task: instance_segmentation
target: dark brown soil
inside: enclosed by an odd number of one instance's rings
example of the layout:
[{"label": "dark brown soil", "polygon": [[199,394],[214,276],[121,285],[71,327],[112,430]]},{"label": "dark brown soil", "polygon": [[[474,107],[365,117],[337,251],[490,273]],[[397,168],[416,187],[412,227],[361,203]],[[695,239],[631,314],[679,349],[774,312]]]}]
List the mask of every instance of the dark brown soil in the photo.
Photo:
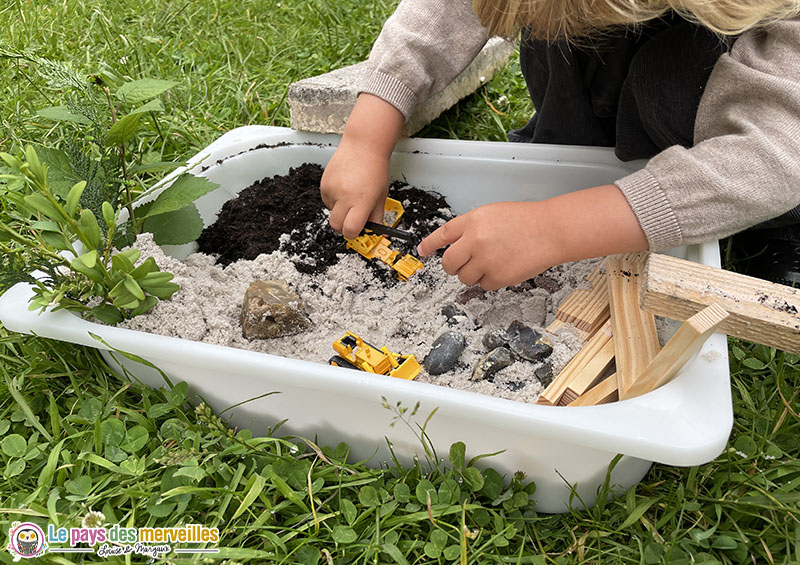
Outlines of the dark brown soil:
[{"label": "dark brown soil", "polygon": [[[240,259],[252,260],[261,254],[280,250],[295,258],[294,262],[298,271],[308,274],[319,274],[338,262],[340,253],[355,253],[346,249],[344,238],[329,227],[327,214],[319,193],[323,168],[315,164],[305,164],[290,170],[288,174],[264,179],[241,191],[238,197],[225,203],[215,223],[206,228],[198,240],[199,251],[216,257],[218,263],[226,266]],[[403,203],[405,213],[398,228],[415,233],[420,239],[454,215],[442,196],[396,182],[390,188],[390,196]],[[391,270],[378,261],[369,261],[370,265],[381,280],[388,282],[394,279]],[[393,241],[393,248],[406,252],[412,249],[402,249],[400,241]],[[286,233],[288,238],[280,239]]]}]

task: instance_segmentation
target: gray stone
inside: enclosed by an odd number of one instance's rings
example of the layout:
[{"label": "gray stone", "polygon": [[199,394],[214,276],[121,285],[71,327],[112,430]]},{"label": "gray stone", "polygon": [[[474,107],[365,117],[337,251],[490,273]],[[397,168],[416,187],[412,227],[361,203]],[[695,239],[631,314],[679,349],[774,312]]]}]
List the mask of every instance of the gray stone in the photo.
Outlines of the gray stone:
[{"label": "gray stone", "polygon": [[472,381],[477,381],[489,378],[502,369],[510,365],[514,362],[515,358],[512,352],[508,349],[504,347],[499,347],[488,353],[479,360],[475,368],[471,377]]},{"label": "gray stone", "polygon": [[504,328],[516,320],[524,320],[526,324],[533,326],[543,326],[547,316],[548,307],[552,297],[544,291],[534,289],[525,295],[525,300],[518,301],[512,300],[495,300],[489,299],[480,301],[476,300],[471,301],[466,306],[467,311],[482,322],[487,327]]},{"label": "gray stone", "polygon": [[[290,84],[288,96],[291,116],[291,128],[298,130],[325,133],[342,133],[357,96],[358,89],[366,72],[366,61]],[[466,69],[446,88],[417,107],[406,124],[406,135],[413,135],[461,99],[469,95],[491,79],[496,71],[503,68],[514,51],[514,44],[500,38],[492,38]]]},{"label": "gray stone", "polygon": [[551,384],[554,379],[552,361],[546,361],[539,367],[534,371],[534,374],[541,384],[545,388]]},{"label": "gray stone", "polygon": [[448,303],[442,307],[441,314],[445,316],[447,320],[448,325],[452,326],[457,324],[459,320],[457,319],[460,317],[464,317],[465,313],[454,303]]},{"label": "gray stone", "polygon": [[244,297],[240,319],[243,337],[250,339],[270,339],[300,333],[308,328],[310,324],[303,311],[303,304],[298,295],[292,291],[288,284],[282,280],[254,281],[248,288]]},{"label": "gray stone", "polygon": [[439,375],[448,371],[454,367],[458,360],[466,345],[465,338],[460,333],[452,331],[447,331],[438,337],[434,342],[430,351],[423,361],[423,365],[430,375]]},{"label": "gray stone", "polygon": [[520,357],[526,360],[534,362],[539,362],[550,356],[553,350],[551,346],[541,341],[542,336],[531,328],[518,321],[513,321],[506,331],[509,348]]},{"label": "gray stone", "polygon": [[486,333],[481,340],[482,344],[486,350],[488,352],[507,345],[508,339],[505,333],[501,330],[494,330]]},{"label": "gray stone", "polygon": [[559,282],[551,277],[544,275],[539,275],[532,279],[534,284],[536,288],[542,288],[550,294],[552,294],[560,290],[561,286]]}]

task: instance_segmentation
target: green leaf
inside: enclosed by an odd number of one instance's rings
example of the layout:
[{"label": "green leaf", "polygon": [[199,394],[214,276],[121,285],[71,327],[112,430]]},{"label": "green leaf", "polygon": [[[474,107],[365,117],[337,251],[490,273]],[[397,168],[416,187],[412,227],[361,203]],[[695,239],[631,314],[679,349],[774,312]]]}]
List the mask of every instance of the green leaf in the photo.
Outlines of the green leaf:
[{"label": "green leaf", "polygon": [[73,113],[67,106],[58,106],[56,107],[48,107],[41,109],[36,112],[36,115],[55,121],[64,121],[76,123],[84,125],[90,125],[93,123],[87,117],[80,114]]},{"label": "green leaf", "polygon": [[472,491],[479,491],[483,487],[484,483],[484,478],[481,474],[479,470],[473,467],[469,467],[463,470],[463,477],[465,481],[469,487]]},{"label": "green leaf", "polygon": [[458,470],[463,469],[465,461],[465,453],[466,447],[463,442],[456,442],[451,445],[449,453],[449,457],[450,461],[454,467]]},{"label": "green leaf", "polygon": [[341,510],[344,517],[348,524],[353,524],[357,516],[357,509],[354,503],[348,499],[342,499],[340,505]]},{"label": "green leaf", "polygon": [[167,282],[173,278],[171,273],[161,273],[153,257],[149,257],[129,273],[135,280],[144,279],[147,275],[169,275],[169,276],[159,280],[158,282]]},{"label": "green leaf", "polygon": [[380,501],[378,497],[376,489],[370,485],[364,485],[359,491],[358,497],[360,502],[362,506],[371,507],[380,505]]},{"label": "green leaf", "polygon": [[138,114],[150,112],[160,112],[164,110],[164,108],[159,99],[155,99],[131,111],[130,114]]},{"label": "green leaf", "polygon": [[125,436],[125,424],[120,420],[115,418],[111,418],[101,422],[101,434],[104,446],[119,446]]},{"label": "green leaf", "polygon": [[112,262],[112,266],[114,269],[123,273],[130,273],[134,271],[135,267],[134,262],[130,260],[126,254],[120,252],[115,254],[111,257]]},{"label": "green leaf", "polygon": [[147,288],[147,292],[158,298],[164,300],[171,298],[180,288],[178,284],[169,282],[157,285],[149,285]]},{"label": "green leaf", "polygon": [[90,312],[92,316],[93,316],[102,322],[111,325],[115,325],[124,319],[122,314],[119,309],[112,306],[112,305],[104,303],[93,308]]},{"label": "green leaf", "polygon": [[77,180],[76,176],[71,164],[70,159],[66,152],[58,149],[37,145],[35,148],[37,154],[42,162],[46,163],[48,167],[48,184],[55,195],[63,199],[65,199],[69,191]]},{"label": "green leaf", "polygon": [[82,210],[78,221],[78,225],[83,235],[82,242],[90,249],[95,249],[99,247],[101,243],[101,231],[97,220],[93,212],[88,209]]},{"label": "green leaf", "polygon": [[141,114],[130,114],[118,120],[108,131],[105,142],[106,146],[123,145],[135,135],[140,123],[141,118]]},{"label": "green leaf", "polygon": [[134,309],[129,313],[133,317],[138,316],[145,313],[150,310],[157,305],[159,299],[154,296],[146,296],[144,300]]},{"label": "green leaf", "polygon": [[105,283],[103,274],[99,269],[99,265],[96,265],[92,268],[87,267],[83,262],[81,257],[77,257],[70,262],[70,266],[73,270],[86,276],[91,280],[98,283]]},{"label": "green leaf", "polygon": [[107,227],[110,229],[114,226],[116,221],[114,209],[110,203],[105,200],[102,205],[102,214]]},{"label": "green leaf", "polygon": [[381,551],[389,555],[397,564],[402,565],[408,565],[408,562],[405,558],[400,550],[396,545],[386,543],[381,546]]},{"label": "green leaf", "polygon": [[66,199],[66,209],[67,213],[70,217],[74,216],[78,209],[81,196],[87,184],[84,180],[74,184],[68,193]]},{"label": "green leaf", "polygon": [[645,513],[658,499],[645,499],[636,506],[636,507],[619,527],[619,530],[623,530],[631,526],[639,520]]},{"label": "green leaf", "polygon": [[94,249],[82,255],[78,258],[84,266],[85,265],[88,269],[93,269],[97,263],[97,259],[98,255],[96,250]]},{"label": "green leaf", "polygon": [[48,198],[41,194],[36,193],[34,194],[30,194],[24,197],[25,203],[30,207],[57,222],[62,221],[66,219],[66,215],[52,202]]},{"label": "green leaf", "polygon": [[159,195],[148,210],[147,215],[148,218],[157,215],[182,209],[202,196],[214,190],[219,186],[205,178],[192,175],[187,173],[182,175]]},{"label": "green leaf", "polygon": [[261,474],[254,474],[250,479],[246,487],[247,493],[243,498],[241,503],[231,518],[231,520],[235,519],[248,509],[253,502],[263,490],[266,484],[266,480]]},{"label": "green leaf", "polygon": [[491,499],[497,499],[503,491],[504,485],[503,478],[494,469],[488,468],[483,472],[484,484],[481,490],[485,495]]},{"label": "green leaf", "polygon": [[135,297],[139,300],[145,300],[145,295],[141,288],[136,282],[130,275],[126,275],[123,279],[123,283],[128,291]]},{"label": "green leaf", "polygon": [[203,221],[195,205],[191,203],[182,209],[153,216],[147,218],[143,224],[143,230],[152,233],[155,243],[159,245],[179,245],[189,243],[198,239],[202,232],[204,226]]},{"label": "green leaf", "polygon": [[25,453],[28,445],[22,435],[16,434],[11,434],[3,439],[0,443],[0,448],[8,457],[22,457]]},{"label": "green leaf", "polygon": [[747,435],[740,435],[735,441],[734,446],[737,451],[744,453],[747,457],[751,457],[755,456],[758,452],[758,448],[753,438]]},{"label": "green leaf", "polygon": [[444,549],[446,545],[448,540],[447,535],[444,531],[440,530],[434,530],[431,534],[431,542],[437,549],[442,550]]},{"label": "green leaf", "polygon": [[68,481],[65,484],[66,489],[69,493],[83,497],[87,497],[91,490],[92,484],[91,477],[83,475]]},{"label": "green leaf", "polygon": [[742,364],[751,369],[756,370],[762,370],[768,366],[761,361],[753,357],[748,357],[742,361]]},{"label": "green leaf", "polygon": [[130,453],[135,453],[145,446],[149,438],[149,434],[146,428],[140,425],[136,425],[127,431],[125,440],[121,447]]},{"label": "green leaf", "polygon": [[7,478],[11,478],[20,474],[25,470],[26,464],[24,459],[14,459],[8,463],[4,475]]},{"label": "green leaf", "polygon": [[729,536],[725,535],[720,535],[713,541],[712,546],[714,549],[731,550],[736,549],[738,545],[737,541],[733,538]]},{"label": "green leaf", "polygon": [[398,482],[393,489],[393,493],[394,497],[398,502],[403,503],[411,501],[410,490],[407,484]]},{"label": "green leaf", "polygon": [[333,540],[337,543],[346,544],[352,543],[358,539],[356,532],[350,527],[341,525],[338,525],[333,528],[332,535]]},{"label": "green leaf", "polygon": [[179,84],[177,82],[155,79],[139,79],[124,84],[117,90],[116,95],[120,100],[131,103],[142,102],[153,98]]},{"label": "green leaf", "polygon": [[200,467],[196,465],[192,465],[179,468],[174,474],[175,477],[184,476],[189,478],[194,481],[202,480],[206,476],[206,472]]}]

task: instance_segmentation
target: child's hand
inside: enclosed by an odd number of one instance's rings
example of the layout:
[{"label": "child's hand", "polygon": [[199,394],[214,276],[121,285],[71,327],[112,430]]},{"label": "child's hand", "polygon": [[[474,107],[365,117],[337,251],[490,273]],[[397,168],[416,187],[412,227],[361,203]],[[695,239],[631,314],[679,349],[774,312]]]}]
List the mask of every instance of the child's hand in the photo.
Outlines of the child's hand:
[{"label": "child's hand", "polygon": [[377,223],[383,222],[385,200],[388,193],[390,156],[405,124],[404,115],[392,105],[373,95],[361,93],[349,117],[341,143],[326,167],[321,182],[321,195],[323,202],[331,211],[329,222],[332,228],[350,239],[357,237],[368,219]]},{"label": "child's hand", "polygon": [[640,251],[648,248],[648,243],[636,217],[618,187],[607,185],[574,192],[539,202],[503,202],[481,206],[453,219],[433,232],[420,243],[418,250],[423,257],[442,247],[449,245],[442,258],[442,267],[448,274],[455,275],[466,285],[480,284],[484,290],[493,290],[516,284],[560,263],[613,254]]},{"label": "child's hand", "polygon": [[449,245],[442,258],[442,267],[446,273],[458,276],[459,280],[466,285],[479,284],[485,290],[495,290],[505,286],[511,286],[536,275],[554,264],[559,254],[557,237],[548,231],[549,223],[541,214],[539,203],[525,202],[501,202],[481,206],[451,220],[433,232],[422,241],[418,248],[420,255],[425,256],[442,247]]},{"label": "child's hand", "polygon": [[358,236],[367,220],[383,224],[385,198],[388,194],[389,176],[388,172],[389,166],[388,159],[367,156],[364,152],[343,142],[334,154],[325,169],[321,184],[321,194],[323,202],[331,211],[329,223],[333,229],[350,239]]}]

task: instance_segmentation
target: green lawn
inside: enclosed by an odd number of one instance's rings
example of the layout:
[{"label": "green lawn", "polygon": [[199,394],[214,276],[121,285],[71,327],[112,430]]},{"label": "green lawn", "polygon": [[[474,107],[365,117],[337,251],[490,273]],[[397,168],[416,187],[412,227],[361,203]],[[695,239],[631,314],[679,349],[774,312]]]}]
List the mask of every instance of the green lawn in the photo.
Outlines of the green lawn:
[{"label": "green lawn", "polygon": [[[798,357],[731,339],[731,367],[735,422],[729,448],[711,464],[686,469],[658,465],[626,496],[615,500],[603,493],[594,510],[558,516],[539,515],[526,501],[533,486],[463,466],[457,445],[448,464],[429,472],[423,465],[375,470],[347,460],[347,445],[317,447],[311,441],[253,438],[247,431],[231,432],[217,416],[187,404],[183,387],[157,392],[115,377],[95,351],[13,334],[0,327],[0,524],[4,545],[9,524],[16,520],[76,527],[89,510],[102,511],[107,522],[137,527],[197,523],[221,528],[220,558],[242,563],[779,563],[800,562],[800,422]],[[162,97],[165,109],[139,136],[132,165],[185,159],[226,131],[245,124],[288,125],[287,89],[290,82],[364,59],[394,1],[313,0],[74,0],[50,1],[12,0],[0,9],[0,54],[20,51],[65,64],[87,77],[112,70],[133,79],[151,77],[180,83]],[[16,154],[25,144],[66,147],[76,131],[34,115],[38,109],[62,103],[57,73],[43,61],[0,57],[0,150]],[[505,130],[524,124],[532,110],[517,64],[513,62],[485,88],[443,115],[421,135],[502,141]],[[46,562],[81,563],[79,555],[48,554]],[[151,184],[155,175],[136,177],[135,189]],[[107,561],[145,563],[141,557]],[[3,550],[0,562],[11,562],[11,555]]]}]

